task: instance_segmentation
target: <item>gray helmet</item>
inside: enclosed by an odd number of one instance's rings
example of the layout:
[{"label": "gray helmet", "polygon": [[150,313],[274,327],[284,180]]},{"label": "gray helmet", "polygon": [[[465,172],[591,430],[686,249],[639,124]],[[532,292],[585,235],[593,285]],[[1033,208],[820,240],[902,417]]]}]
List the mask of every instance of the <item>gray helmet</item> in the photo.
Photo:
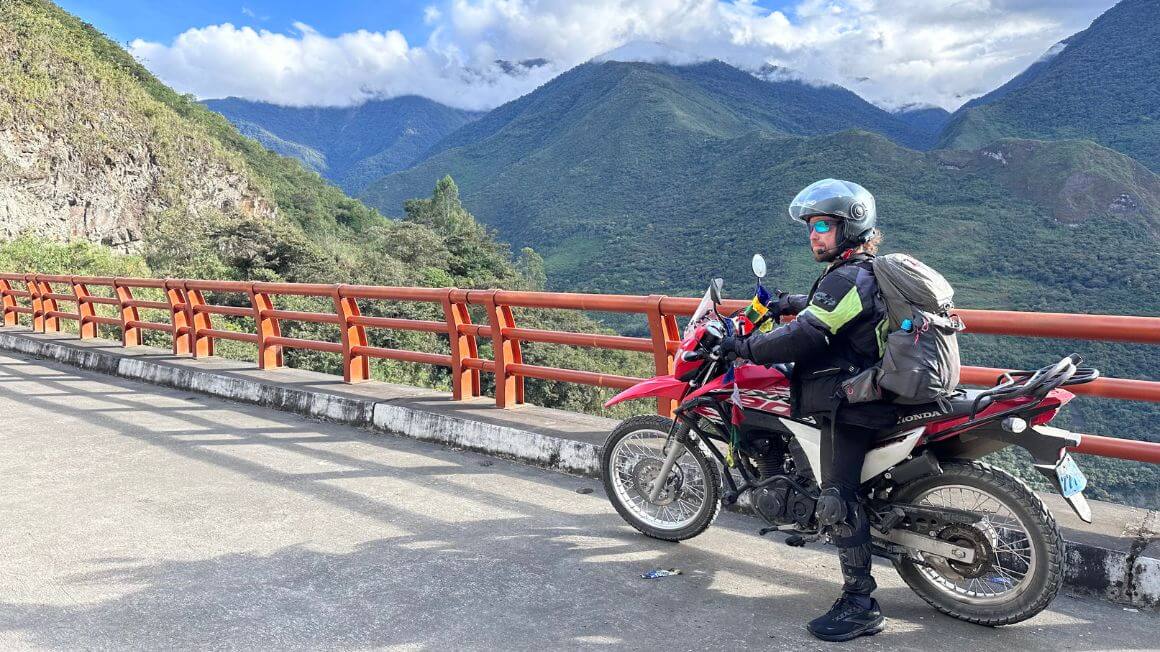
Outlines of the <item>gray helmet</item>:
[{"label": "gray helmet", "polygon": [[792,201],[789,207],[789,214],[792,219],[806,223],[812,217],[822,215],[834,217],[841,221],[842,228],[838,242],[842,247],[852,247],[870,240],[873,236],[876,223],[876,209],[874,196],[859,184],[847,181],[828,178],[814,182],[799,192]]}]

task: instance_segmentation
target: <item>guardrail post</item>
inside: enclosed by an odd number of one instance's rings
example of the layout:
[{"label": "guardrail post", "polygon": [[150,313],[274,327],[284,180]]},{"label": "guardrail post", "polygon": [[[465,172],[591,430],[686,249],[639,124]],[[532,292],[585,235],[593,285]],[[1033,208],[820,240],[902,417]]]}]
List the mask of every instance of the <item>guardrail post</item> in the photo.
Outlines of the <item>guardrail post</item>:
[{"label": "guardrail post", "polygon": [[135,306],[126,305],[126,302],[133,299],[131,288],[122,284],[120,278],[113,278],[113,285],[118,302],[119,316],[121,323],[123,346],[128,347],[141,345],[141,329],[135,325],[131,326],[130,322],[139,321],[139,313]]},{"label": "guardrail post", "polygon": [[277,368],[283,366],[283,354],[281,346],[267,344],[268,338],[281,336],[279,321],[266,313],[274,308],[269,294],[256,291],[252,284],[249,293],[254,312],[258,345],[257,361],[259,369]]},{"label": "guardrail post", "polygon": [[[673,359],[668,350],[668,340],[680,340],[675,316],[664,314],[661,309],[661,302],[666,298],[661,295],[649,295],[648,300],[648,308],[647,315],[650,335],[652,340],[655,371],[657,375],[667,375],[672,373],[673,365]],[[673,413],[673,401],[666,399],[657,399],[657,406],[658,414],[671,417]]]},{"label": "guardrail post", "polygon": [[86,339],[95,338],[97,334],[97,325],[92,318],[96,316],[95,305],[87,300],[90,295],[85,284],[78,282],[74,276],[70,278],[74,296],[77,301],[78,323],[79,339]]},{"label": "guardrail post", "polygon": [[481,395],[479,370],[465,368],[462,362],[463,358],[478,358],[478,349],[475,335],[463,332],[462,326],[471,324],[471,317],[466,303],[453,301],[452,294],[461,291],[449,288],[441,301],[448,330],[451,360],[452,391],[454,400],[462,400],[466,395],[477,397]]},{"label": "guardrail post", "polygon": [[192,352],[191,342],[192,336],[186,303],[186,298],[181,283],[167,277],[164,281],[164,289],[170,309],[170,322],[172,326],[172,348],[174,355],[188,354]]},{"label": "guardrail post", "polygon": [[370,379],[370,368],[369,355],[353,353],[354,347],[365,347],[368,343],[365,328],[359,324],[352,323],[352,318],[359,316],[361,312],[355,299],[344,296],[344,285],[335,285],[333,292],[336,314],[342,319],[339,325],[343,351],[343,361],[344,381],[348,383],[362,382]]},{"label": "guardrail post", "polygon": [[60,318],[48,313],[59,311],[57,300],[49,296],[55,292],[48,281],[40,280],[38,283],[42,296],[41,303],[44,316],[44,332],[60,332]]},{"label": "guardrail post", "polygon": [[3,326],[16,326],[18,323],[18,314],[13,310],[17,305],[15,298],[9,294],[12,289],[8,280],[4,279],[0,279],[0,303],[2,312]]},{"label": "guardrail post", "polygon": [[197,307],[207,305],[203,294],[200,290],[188,288],[187,284],[183,281],[180,286],[186,298],[185,305],[186,322],[188,322],[190,351],[194,358],[212,356],[214,351],[214,345],[213,338],[201,332],[213,328],[210,314],[198,311]]},{"label": "guardrail post", "polygon": [[518,340],[507,338],[504,333],[504,329],[515,328],[514,320],[510,307],[498,304],[496,296],[499,291],[491,291],[485,295],[484,302],[492,335],[494,359],[495,363],[496,401],[498,407],[506,408],[523,402],[523,378],[509,373],[508,366],[512,364],[522,364],[522,354]]},{"label": "guardrail post", "polygon": [[32,305],[32,328],[34,332],[44,332],[43,306],[38,282],[35,275],[29,274],[25,274],[25,282],[29,292]]}]

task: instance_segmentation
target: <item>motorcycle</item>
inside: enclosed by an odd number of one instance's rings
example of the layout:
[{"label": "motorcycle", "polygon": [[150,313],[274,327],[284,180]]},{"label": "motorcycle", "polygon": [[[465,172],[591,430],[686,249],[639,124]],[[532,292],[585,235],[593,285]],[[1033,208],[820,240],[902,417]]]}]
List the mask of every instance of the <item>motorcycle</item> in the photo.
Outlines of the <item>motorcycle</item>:
[{"label": "motorcycle", "polygon": [[[897,424],[879,432],[863,464],[861,500],[869,518],[875,555],[889,559],[905,583],[936,610],[959,619],[992,627],[1020,622],[1044,610],[1057,594],[1063,581],[1064,546],[1053,514],[1029,486],[1006,471],[979,461],[985,455],[1012,446],[1019,446],[1083,521],[1091,522],[1091,510],[1082,492],[1088,481],[1066,449],[1079,445],[1081,435],[1048,425],[1073,395],[1062,387],[1093,381],[1100,372],[1079,366],[1081,358],[1073,354],[1041,369],[1004,373],[991,388],[962,390],[940,403],[902,406]],[[720,314],[722,280],[714,279],[690,320],[676,354],[672,374],[646,380],[609,399],[607,407],[632,399],[670,399],[678,403],[672,419],[656,415],[631,417],[617,426],[603,445],[601,471],[604,487],[615,509],[629,524],[648,537],[679,542],[703,533],[715,520],[722,506],[743,503],[770,525],[759,533],[786,532],[788,545],[800,546],[826,538],[829,532],[816,523],[815,506],[820,493],[820,430],[811,418],[796,418],[789,407],[792,364],[765,366],[726,359],[717,344],[735,331],[733,319]],[[765,274],[765,261],[757,254],[752,265],[759,282]],[[774,316],[771,311],[752,325],[751,334]]]}]

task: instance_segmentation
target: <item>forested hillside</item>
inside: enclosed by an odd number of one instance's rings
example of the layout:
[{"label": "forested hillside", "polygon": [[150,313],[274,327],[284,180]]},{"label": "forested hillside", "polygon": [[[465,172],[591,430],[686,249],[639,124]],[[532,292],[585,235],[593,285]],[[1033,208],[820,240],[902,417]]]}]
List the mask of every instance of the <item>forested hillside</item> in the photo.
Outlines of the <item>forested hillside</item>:
[{"label": "forested hillside", "polygon": [[954,114],[942,137],[941,146],[973,149],[1003,137],[1044,138],[1087,138],[1134,157],[1154,171],[1160,171],[1160,37],[1160,0],[1123,0],[1094,21],[1091,26],[1060,43],[1041,60],[1002,87],[964,106]]},{"label": "forested hillside", "polygon": [[424,155],[431,146],[456,129],[477,117],[477,113],[455,109],[418,96],[404,96],[383,100],[372,100],[353,107],[290,107],[235,98],[205,100],[204,105],[229,119],[241,132],[277,153],[299,159],[311,169],[352,195],[362,191],[368,184],[388,174],[408,167]]}]

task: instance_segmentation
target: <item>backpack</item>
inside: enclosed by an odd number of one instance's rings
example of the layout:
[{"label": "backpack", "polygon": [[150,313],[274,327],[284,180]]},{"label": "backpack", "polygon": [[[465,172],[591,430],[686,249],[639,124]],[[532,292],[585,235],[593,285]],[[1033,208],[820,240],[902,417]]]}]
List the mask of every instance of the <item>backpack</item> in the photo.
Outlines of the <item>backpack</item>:
[{"label": "backpack", "polygon": [[941,401],[954,392],[959,382],[961,365],[956,335],[965,327],[958,316],[953,314],[953,290],[942,275],[916,259],[906,254],[897,253],[872,258],[872,266],[887,313],[887,330],[883,358],[879,363],[842,384],[848,401],[852,403],[882,399],[885,390],[893,395],[893,402],[903,404],[919,404]]}]

